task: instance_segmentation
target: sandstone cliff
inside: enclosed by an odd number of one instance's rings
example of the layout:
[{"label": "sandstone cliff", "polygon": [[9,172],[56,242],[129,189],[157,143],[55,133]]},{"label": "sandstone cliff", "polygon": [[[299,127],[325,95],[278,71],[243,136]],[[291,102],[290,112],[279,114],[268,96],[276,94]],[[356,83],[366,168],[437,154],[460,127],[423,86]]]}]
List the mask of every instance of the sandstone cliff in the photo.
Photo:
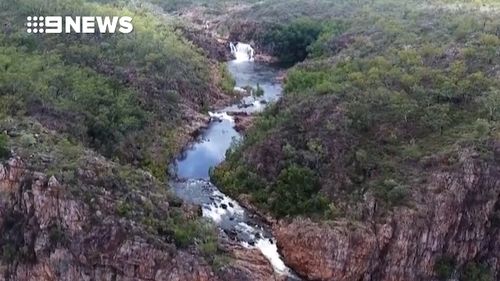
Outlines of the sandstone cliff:
[{"label": "sandstone cliff", "polygon": [[[104,180],[95,169],[103,159],[94,158],[95,163],[85,170],[79,169],[76,176],[80,179],[88,177],[88,186],[77,187],[93,193],[86,193],[89,198],[74,197],[69,190],[73,187],[60,183],[54,176],[48,178],[45,174],[33,171],[19,158],[11,158],[8,162],[0,166],[0,249],[2,259],[0,263],[0,280],[148,280],[275,280],[274,273],[269,263],[259,251],[250,251],[237,245],[226,242],[224,248],[229,260],[217,269],[210,265],[200,253],[194,248],[181,249],[163,236],[148,232],[141,223],[115,215],[116,191],[102,186],[90,186]],[[166,198],[161,205],[154,206],[167,214],[174,210]],[[148,201],[154,196],[147,191],[139,195],[144,197],[140,200]],[[144,186],[151,185],[144,174]]]},{"label": "sandstone cliff", "polygon": [[44,174],[28,171],[19,159],[12,158],[6,166],[0,166],[0,189],[2,193],[0,215],[2,230],[3,261],[1,269],[4,280],[83,280],[87,279],[100,280],[212,280],[216,279],[210,267],[202,260],[185,251],[176,250],[175,246],[159,241],[148,241],[147,235],[140,235],[141,230],[131,222],[115,220],[108,214],[97,213],[97,217],[91,218],[89,206],[71,197],[67,192],[67,187],[61,185],[55,177],[47,178]]},{"label": "sandstone cliff", "polygon": [[[365,199],[366,219],[362,222],[354,222],[317,223],[303,219],[296,219],[291,222],[283,221],[275,228],[279,246],[287,263],[299,273],[311,280],[384,280],[388,281],[405,280],[436,280],[436,266],[444,259],[450,257],[457,268],[462,268],[471,261],[487,263],[496,274],[500,269],[500,179],[499,154],[496,155],[496,164],[486,164],[473,153],[463,152],[456,168],[449,170],[436,168],[427,182],[417,189],[419,194],[415,194],[416,202],[410,206],[399,207],[382,219],[376,219],[371,216],[377,207],[370,199]],[[499,276],[493,276],[497,281]]]}]

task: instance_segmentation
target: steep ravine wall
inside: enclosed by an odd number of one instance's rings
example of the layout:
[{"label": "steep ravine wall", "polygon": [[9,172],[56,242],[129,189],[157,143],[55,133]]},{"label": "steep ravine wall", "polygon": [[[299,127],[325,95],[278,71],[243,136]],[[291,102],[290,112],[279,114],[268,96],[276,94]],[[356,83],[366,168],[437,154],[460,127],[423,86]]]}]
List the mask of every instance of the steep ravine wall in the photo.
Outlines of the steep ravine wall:
[{"label": "steep ravine wall", "polygon": [[[457,167],[449,170],[435,169],[428,181],[414,192],[415,202],[408,207],[400,207],[394,210],[381,221],[373,218],[362,222],[317,223],[303,219],[296,219],[291,222],[281,222],[275,230],[279,246],[287,263],[296,271],[311,280],[357,281],[379,280],[383,281],[410,280],[437,280],[434,270],[436,262],[445,257],[454,259],[459,269],[471,261],[486,263],[496,274],[493,280],[499,280],[500,260],[500,227],[498,217],[500,210],[500,156],[496,154],[493,163],[487,164],[476,154],[467,151],[462,154]],[[366,202],[366,208],[377,208],[372,202]]]},{"label": "steep ravine wall", "polygon": [[[87,203],[85,198],[71,195],[69,188],[76,188],[83,191],[98,190],[100,187],[78,186],[69,186],[60,182],[54,177],[49,177],[42,173],[31,170],[20,158],[15,157],[0,165],[0,280],[26,281],[87,280],[111,280],[115,281],[136,280],[174,280],[178,281],[241,280],[256,281],[281,280],[275,274],[268,260],[257,250],[249,250],[229,241],[221,241],[219,247],[223,248],[229,259],[226,265],[216,270],[199,254],[188,249],[181,249],[159,237],[147,232],[136,222],[115,215],[113,206],[116,200],[114,192],[101,186],[103,192],[91,192],[96,206]],[[87,178],[91,181],[112,180],[100,178],[98,166],[106,165],[103,158],[95,157],[92,165],[75,171],[75,177]],[[143,183],[147,190],[152,189],[147,179],[148,175],[144,174]],[[169,203],[165,200],[163,206],[155,206],[169,211]]]},{"label": "steep ravine wall", "polygon": [[62,185],[53,177],[47,178],[45,174],[29,171],[20,159],[13,158],[5,165],[0,165],[0,221],[2,236],[2,260],[0,268],[0,280],[187,280],[217,280],[211,269],[204,261],[187,252],[176,250],[172,244],[148,241],[133,224],[115,218],[100,212],[101,220],[95,221],[91,219],[89,205],[68,196],[67,187]]}]

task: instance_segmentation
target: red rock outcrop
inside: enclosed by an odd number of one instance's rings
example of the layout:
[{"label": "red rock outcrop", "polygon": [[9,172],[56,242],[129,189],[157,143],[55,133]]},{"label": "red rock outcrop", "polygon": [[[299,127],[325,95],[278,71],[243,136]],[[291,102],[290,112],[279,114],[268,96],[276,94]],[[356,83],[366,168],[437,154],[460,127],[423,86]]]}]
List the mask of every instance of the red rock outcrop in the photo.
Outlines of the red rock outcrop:
[{"label": "red rock outcrop", "polygon": [[[388,281],[417,280],[436,280],[434,269],[436,262],[443,257],[453,257],[459,267],[473,260],[480,260],[487,263],[497,273],[500,269],[500,227],[498,223],[500,206],[500,169],[498,165],[485,163],[476,155],[464,153],[456,167],[451,170],[436,170],[425,184],[414,188],[414,203],[409,206],[397,208],[383,219],[370,218],[361,222],[340,222],[318,223],[303,219],[296,219],[291,222],[281,221],[275,230],[279,246],[286,262],[300,274],[311,280],[333,280],[337,281],[380,280]],[[367,206],[377,207],[367,202]]]},{"label": "red rock outcrop", "polygon": [[[198,254],[188,249],[179,249],[174,245],[145,232],[135,222],[114,216],[105,210],[94,210],[80,198],[72,196],[68,191],[69,187],[61,183],[54,177],[49,178],[41,173],[30,171],[20,159],[12,158],[4,165],[0,164],[0,228],[0,240],[0,280],[30,281],[77,280],[170,280],[174,281],[241,280],[258,280],[262,281],[275,280],[276,277],[270,264],[259,251],[251,251],[236,245],[229,245],[226,250],[233,259],[220,270],[216,271]],[[97,176],[91,172],[81,172],[82,176]],[[111,193],[105,191],[106,196],[111,197]]]},{"label": "red rock outcrop", "polygon": [[187,252],[175,249],[172,245],[157,242],[153,243],[144,239],[133,225],[120,221],[108,216],[99,221],[89,221],[89,206],[70,197],[63,186],[54,177],[48,178],[44,174],[27,171],[20,160],[13,158],[4,166],[0,166],[0,191],[3,195],[0,200],[0,209],[1,229],[4,234],[2,244],[3,265],[0,269],[0,276],[6,280],[177,280],[218,280],[210,266],[202,260]]}]

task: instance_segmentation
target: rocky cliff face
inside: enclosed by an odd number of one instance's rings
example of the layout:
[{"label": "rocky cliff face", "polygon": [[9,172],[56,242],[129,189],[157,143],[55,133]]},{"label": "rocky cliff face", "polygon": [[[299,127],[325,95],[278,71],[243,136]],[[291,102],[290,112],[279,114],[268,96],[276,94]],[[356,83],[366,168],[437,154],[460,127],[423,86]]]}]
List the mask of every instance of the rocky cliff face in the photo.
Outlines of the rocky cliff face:
[{"label": "rocky cliff face", "polygon": [[[0,166],[0,247],[1,254],[0,271],[0,280],[145,280],[275,280],[274,272],[268,261],[257,251],[249,251],[238,246],[229,244],[224,247],[230,258],[228,264],[215,271],[200,254],[190,249],[179,249],[174,244],[146,231],[136,222],[113,215],[114,191],[106,190],[100,195],[97,191],[90,201],[97,204],[87,204],[84,199],[72,196],[67,185],[60,183],[56,178],[32,171],[18,158],[11,158],[8,162]],[[90,170],[78,170],[78,177],[100,177]],[[170,209],[166,201],[164,206],[154,206],[161,209]],[[89,187],[79,186],[83,190]]]},{"label": "rocky cliff face", "polygon": [[[500,168],[497,164],[500,159],[498,154],[492,164],[485,164],[475,153],[464,152],[455,168],[448,170],[432,168],[436,170],[426,183],[422,184],[414,195],[415,201],[409,206],[399,207],[382,219],[377,219],[368,215],[367,219],[361,222],[316,223],[309,220],[297,219],[291,222],[281,221],[275,230],[279,246],[287,263],[300,274],[311,280],[384,280],[388,281],[405,280],[437,280],[435,275],[436,263],[447,257],[452,257],[455,265],[459,268],[472,261],[487,263],[497,274],[500,268]],[[377,206],[367,199],[364,205],[368,214],[374,214]],[[498,280],[499,276],[493,276],[494,280]]]},{"label": "rocky cliff face", "polygon": [[91,220],[89,206],[70,197],[67,193],[67,187],[61,185],[55,177],[47,178],[44,174],[28,171],[19,159],[11,159],[7,165],[0,167],[0,190],[2,194],[0,206],[0,220],[2,235],[2,251],[3,257],[1,275],[4,280],[175,280],[217,280],[208,264],[188,252],[176,250],[174,246],[160,241],[148,241],[147,235],[141,235],[139,228],[129,222],[116,220],[107,214],[98,213],[99,220]]}]

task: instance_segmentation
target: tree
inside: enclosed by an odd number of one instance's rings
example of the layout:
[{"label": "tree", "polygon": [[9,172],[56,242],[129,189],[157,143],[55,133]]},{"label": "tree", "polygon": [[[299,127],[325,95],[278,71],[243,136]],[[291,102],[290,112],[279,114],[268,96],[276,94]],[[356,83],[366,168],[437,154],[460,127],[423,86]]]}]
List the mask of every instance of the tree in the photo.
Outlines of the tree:
[{"label": "tree", "polygon": [[479,99],[479,103],[485,108],[487,112],[488,118],[491,121],[496,121],[500,120],[500,90],[496,89],[492,89]]},{"label": "tree", "polygon": [[434,104],[424,109],[424,114],[422,118],[424,125],[429,128],[442,134],[446,126],[451,123],[451,119],[449,115],[450,109],[449,104]]},{"label": "tree", "polygon": [[8,139],[6,135],[2,133],[1,135],[0,133],[0,159],[5,159],[9,157],[10,155],[10,150],[7,143],[8,141]]},{"label": "tree", "polygon": [[461,280],[466,281],[493,281],[493,277],[490,270],[487,265],[479,263],[471,262],[467,264],[462,275],[462,276]]},{"label": "tree", "polygon": [[296,165],[292,165],[281,172],[279,176],[275,187],[273,191],[275,196],[272,206],[273,211],[279,216],[296,215],[307,213],[313,213],[326,210],[328,204],[322,195],[319,194],[320,186],[318,178],[312,170],[308,168]]},{"label": "tree", "polygon": [[323,26],[319,22],[304,18],[295,21],[287,25],[279,27],[279,28],[271,33],[268,39],[276,43],[274,50],[274,52],[282,62],[293,63],[304,60],[308,54],[308,48],[312,43],[316,41],[323,28]]}]

